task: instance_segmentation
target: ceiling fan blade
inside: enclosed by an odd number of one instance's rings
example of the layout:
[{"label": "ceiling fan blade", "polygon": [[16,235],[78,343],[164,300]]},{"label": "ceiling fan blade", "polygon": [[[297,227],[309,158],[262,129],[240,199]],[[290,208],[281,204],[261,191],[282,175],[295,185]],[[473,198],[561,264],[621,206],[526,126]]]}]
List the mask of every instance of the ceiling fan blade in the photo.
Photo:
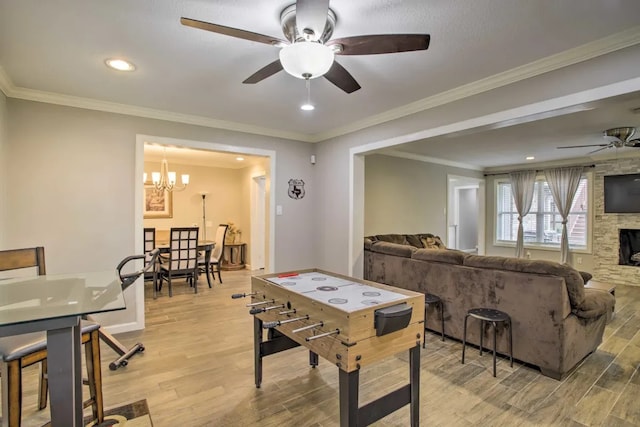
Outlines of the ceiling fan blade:
[{"label": "ceiling fan blade", "polygon": [[349,72],[345,68],[335,61],[334,61],[331,67],[324,77],[336,86],[344,91],[349,94],[360,89],[361,87]]},{"label": "ceiling fan blade", "polygon": [[278,46],[289,44],[287,41],[277,38],[235,28],[229,27],[192,19],[183,17],[181,17],[180,20],[181,24],[187,26],[212,32],[233,37],[247,40],[271,45]]},{"label": "ceiling fan blade", "polygon": [[567,146],[563,146],[555,147],[558,149],[577,148],[590,147],[601,147],[606,148],[612,146],[612,144],[589,144],[585,145],[579,145]]},{"label": "ceiling fan blade", "polygon": [[260,82],[266,78],[271,76],[282,70],[283,68],[279,59],[275,61],[262,68],[241,83],[248,84],[254,84]]},{"label": "ceiling fan blade", "polygon": [[610,146],[607,146],[591,151],[588,153],[586,154],[591,154],[607,149],[612,147]]},{"label": "ceiling fan blade", "polygon": [[640,139],[635,139],[627,141],[624,144],[625,147],[640,148]]},{"label": "ceiling fan blade", "polygon": [[[297,0],[296,5],[296,27],[300,36],[307,34],[311,34],[310,35],[309,39],[315,41],[321,37],[324,31],[328,18],[329,0]],[[308,33],[310,29],[314,33],[312,34]]]},{"label": "ceiling fan blade", "polygon": [[362,55],[379,54],[426,50],[430,42],[430,35],[426,34],[391,34],[387,35],[368,35],[348,37],[330,40],[325,44],[330,45],[341,45],[341,51],[336,51],[336,54],[345,55]]}]

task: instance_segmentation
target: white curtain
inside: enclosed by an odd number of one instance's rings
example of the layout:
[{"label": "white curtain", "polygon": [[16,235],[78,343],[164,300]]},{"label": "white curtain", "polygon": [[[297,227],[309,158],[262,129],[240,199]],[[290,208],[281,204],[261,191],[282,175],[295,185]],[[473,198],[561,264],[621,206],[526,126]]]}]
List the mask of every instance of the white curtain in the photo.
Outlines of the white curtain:
[{"label": "white curtain", "polygon": [[523,219],[529,212],[533,199],[536,174],[535,170],[523,171],[513,172],[509,174],[511,184],[511,188],[518,216],[519,222],[515,255],[518,259],[524,257],[524,244]]},{"label": "white curtain", "polygon": [[578,188],[583,169],[582,167],[574,167],[570,168],[562,168],[550,169],[545,171],[545,176],[557,208],[562,218],[562,233],[560,250],[561,254],[560,263],[566,263],[569,253],[569,245],[567,227],[567,220],[573,201],[576,192]]}]

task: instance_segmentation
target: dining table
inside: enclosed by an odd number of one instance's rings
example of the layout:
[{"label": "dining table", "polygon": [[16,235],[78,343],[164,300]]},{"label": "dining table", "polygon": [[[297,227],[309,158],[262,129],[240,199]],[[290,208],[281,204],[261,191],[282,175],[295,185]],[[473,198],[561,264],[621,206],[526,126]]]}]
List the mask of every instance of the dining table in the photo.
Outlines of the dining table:
[{"label": "dining table", "polygon": [[126,309],[126,306],[120,282],[116,270],[98,272],[42,275],[37,277],[21,277],[0,279],[0,337],[16,335],[46,330],[47,343],[48,381],[50,393],[51,423],[52,427],[83,427],[83,413],[81,359],[81,335],[80,318],[86,315]]},{"label": "dining table", "polygon": [[[215,246],[215,241],[209,240],[199,240],[197,244],[197,250],[204,253],[205,264],[205,268],[208,285],[211,289],[212,285],[210,275],[210,257],[213,250]],[[160,241],[156,243],[156,248],[158,248],[161,255],[170,253],[170,241]],[[153,291],[153,299],[157,298],[157,290],[154,282]],[[158,257],[158,263],[162,262],[160,257]]]}]

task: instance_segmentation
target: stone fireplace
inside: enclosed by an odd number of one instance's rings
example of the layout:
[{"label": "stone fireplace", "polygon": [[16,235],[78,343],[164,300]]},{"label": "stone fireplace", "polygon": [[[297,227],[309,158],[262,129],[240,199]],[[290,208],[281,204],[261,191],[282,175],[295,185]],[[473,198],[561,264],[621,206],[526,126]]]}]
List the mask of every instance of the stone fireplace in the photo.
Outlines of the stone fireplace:
[{"label": "stone fireplace", "polygon": [[604,214],[604,196],[603,183],[605,175],[640,173],[640,158],[619,158],[619,159],[604,161],[596,165],[594,173],[594,182],[593,195],[594,205],[592,253],[593,251],[593,269],[592,273],[596,279],[614,284],[640,286],[640,263],[630,259],[634,254],[640,252],[640,214]]},{"label": "stone fireplace", "polygon": [[640,266],[640,230],[636,229],[623,229],[625,228],[619,230],[619,265]]}]

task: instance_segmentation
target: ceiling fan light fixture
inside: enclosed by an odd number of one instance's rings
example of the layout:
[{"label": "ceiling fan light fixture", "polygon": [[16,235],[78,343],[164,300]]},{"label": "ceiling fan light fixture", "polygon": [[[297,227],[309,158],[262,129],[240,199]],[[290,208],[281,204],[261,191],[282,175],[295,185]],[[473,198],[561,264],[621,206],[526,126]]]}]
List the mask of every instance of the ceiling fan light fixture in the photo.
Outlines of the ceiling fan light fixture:
[{"label": "ceiling fan light fixture", "polygon": [[329,47],[317,42],[306,41],[302,41],[283,47],[280,51],[279,56],[282,67],[286,72],[295,77],[302,79],[316,78],[321,76],[328,72],[332,65],[334,60],[334,51]]}]

